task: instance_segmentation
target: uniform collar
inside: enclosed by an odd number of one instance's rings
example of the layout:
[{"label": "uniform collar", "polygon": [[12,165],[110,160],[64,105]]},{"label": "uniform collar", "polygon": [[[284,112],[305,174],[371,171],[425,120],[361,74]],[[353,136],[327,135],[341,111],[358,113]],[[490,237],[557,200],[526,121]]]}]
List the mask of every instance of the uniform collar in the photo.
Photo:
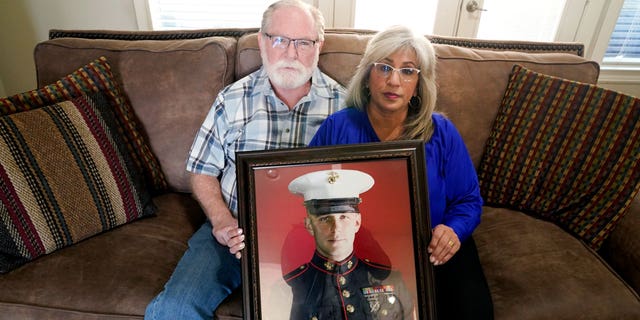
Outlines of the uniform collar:
[{"label": "uniform collar", "polygon": [[343,274],[347,273],[351,271],[357,266],[358,262],[357,256],[353,253],[347,258],[342,261],[338,262],[332,261],[323,256],[317,251],[315,251],[314,255],[310,263],[316,268],[325,272],[330,273]]}]

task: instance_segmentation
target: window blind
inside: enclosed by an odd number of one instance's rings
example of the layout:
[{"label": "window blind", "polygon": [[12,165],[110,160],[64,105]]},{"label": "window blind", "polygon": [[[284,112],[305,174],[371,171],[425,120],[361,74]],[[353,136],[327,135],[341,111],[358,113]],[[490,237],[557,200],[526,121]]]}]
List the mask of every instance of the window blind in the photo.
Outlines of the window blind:
[{"label": "window blind", "polygon": [[640,0],[625,0],[605,54],[605,59],[609,58],[611,60],[640,59]]}]

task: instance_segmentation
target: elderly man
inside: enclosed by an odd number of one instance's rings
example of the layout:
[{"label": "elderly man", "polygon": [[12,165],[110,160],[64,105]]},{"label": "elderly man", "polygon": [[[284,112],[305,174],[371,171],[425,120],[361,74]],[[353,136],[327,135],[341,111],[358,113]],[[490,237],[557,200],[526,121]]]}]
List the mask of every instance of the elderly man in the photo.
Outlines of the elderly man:
[{"label": "elderly man", "polygon": [[216,308],[241,282],[240,258],[245,239],[242,230],[238,227],[235,153],[240,151],[303,147],[310,141],[323,119],[343,106],[344,90],[338,83],[321,72],[317,65],[324,38],[324,20],[317,8],[297,0],[284,0],[273,3],[264,13],[258,40],[263,64],[262,68],[222,90],[213,105],[194,141],[187,162],[187,170],[193,173],[191,180],[193,192],[208,219],[189,241],[189,246],[164,289],[148,306],[145,319],[211,319]]}]

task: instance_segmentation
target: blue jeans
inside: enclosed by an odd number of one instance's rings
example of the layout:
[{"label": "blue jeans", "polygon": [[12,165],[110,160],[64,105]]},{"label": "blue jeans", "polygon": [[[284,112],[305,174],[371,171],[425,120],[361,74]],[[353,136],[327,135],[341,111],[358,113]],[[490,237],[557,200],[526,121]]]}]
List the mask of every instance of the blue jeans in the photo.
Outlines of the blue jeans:
[{"label": "blue jeans", "polygon": [[212,225],[208,220],[201,227],[191,238],[188,243],[188,248],[162,291],[150,303],[146,308],[145,319],[212,319],[214,311],[224,299],[241,285],[241,273],[240,262],[229,252],[229,248],[218,243],[211,233]]}]

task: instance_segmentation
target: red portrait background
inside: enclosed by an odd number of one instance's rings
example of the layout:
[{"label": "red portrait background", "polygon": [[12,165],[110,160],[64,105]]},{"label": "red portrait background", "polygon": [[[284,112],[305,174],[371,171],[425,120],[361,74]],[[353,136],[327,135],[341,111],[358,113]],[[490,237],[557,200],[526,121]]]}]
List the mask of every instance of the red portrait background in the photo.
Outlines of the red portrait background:
[{"label": "red portrait background", "polygon": [[[403,159],[395,160],[375,160],[335,164],[299,165],[280,167],[254,168],[255,180],[256,217],[258,254],[261,269],[260,284],[261,288],[269,288],[275,283],[282,280],[282,276],[310,260],[315,248],[314,240],[304,227],[305,210],[302,197],[291,194],[288,190],[288,184],[297,177],[308,172],[331,169],[352,169],[362,171],[372,176],[375,182],[370,190],[360,195],[362,199],[360,206],[362,218],[362,226],[355,239],[355,252],[358,257],[387,265],[402,273],[408,290],[416,297],[416,284],[415,255],[413,241],[411,201],[407,162]],[[264,266],[272,272],[262,272]],[[276,273],[274,266],[280,266]]]}]

